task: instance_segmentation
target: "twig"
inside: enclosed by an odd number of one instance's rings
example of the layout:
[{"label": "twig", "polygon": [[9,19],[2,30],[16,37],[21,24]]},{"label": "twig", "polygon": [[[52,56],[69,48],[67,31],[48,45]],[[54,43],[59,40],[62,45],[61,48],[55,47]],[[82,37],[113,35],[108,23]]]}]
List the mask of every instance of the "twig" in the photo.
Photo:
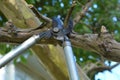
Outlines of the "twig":
[{"label": "twig", "polygon": [[120,63],[116,63],[116,64],[110,67],[108,66],[102,66],[94,67],[86,73],[89,74],[96,72],[95,73],[95,74],[99,72],[102,72],[106,70],[111,71],[111,69],[112,69],[119,65]]},{"label": "twig", "polygon": [[87,66],[88,67],[84,68],[84,70],[89,77],[92,78],[96,75],[95,74],[99,73],[97,72],[102,72],[106,70],[110,71],[111,73],[111,69],[112,69],[119,65],[120,63],[118,63],[112,66],[107,66],[103,64],[100,63],[102,62],[98,62],[96,63],[91,63],[87,64]]},{"label": "twig", "polygon": [[73,0],[72,5],[69,10],[65,18],[64,23],[64,27],[67,27],[68,23],[69,20],[73,10],[76,4],[76,2],[77,1]]},{"label": "twig", "polygon": [[116,63],[116,64],[110,67],[110,69],[112,69],[119,65],[120,63]]},{"label": "twig", "polygon": [[77,13],[76,12],[76,16],[73,21],[73,26],[75,26],[85,15],[91,5],[92,5],[93,1],[94,0],[89,0],[87,4],[83,7],[83,10]]},{"label": "twig", "polygon": [[81,4],[78,0],[75,1],[81,6],[83,6],[82,2]]},{"label": "twig", "polygon": [[36,8],[32,5],[29,5],[29,9],[30,7],[31,9],[39,19],[40,19],[47,22],[51,22],[53,21],[49,18],[45,16],[44,16],[38,12]]}]

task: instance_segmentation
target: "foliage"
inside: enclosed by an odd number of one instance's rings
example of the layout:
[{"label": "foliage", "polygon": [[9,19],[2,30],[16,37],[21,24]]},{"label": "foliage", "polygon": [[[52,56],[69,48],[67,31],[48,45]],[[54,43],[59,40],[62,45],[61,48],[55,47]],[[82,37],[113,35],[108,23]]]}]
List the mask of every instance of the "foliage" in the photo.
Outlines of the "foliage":
[{"label": "foliage", "polygon": [[[116,40],[120,41],[120,14],[120,0],[94,0],[93,4],[92,5],[89,9],[87,13],[86,13],[84,17],[80,22],[80,23],[75,26],[74,30],[77,32],[81,34],[88,33],[99,33],[100,31],[100,27],[103,25],[105,25],[110,32],[116,35],[114,36]],[[38,10],[42,14],[51,18],[54,16],[57,16],[60,17],[63,21],[65,17],[67,12],[71,5],[72,1],[73,0],[26,0],[29,4],[33,4]],[[82,66],[83,66],[89,61],[94,63],[95,62],[99,60],[99,56],[92,53],[92,52],[81,50],[83,49],[74,48],[74,52],[76,57],[76,61]],[[81,11],[83,6],[87,3],[88,0],[75,0],[77,1],[77,5],[74,10],[72,16],[73,19],[76,14],[77,12]],[[12,48],[10,47],[6,47],[7,45],[0,44],[0,53],[2,53],[2,54],[7,52]],[[3,24],[6,20],[2,13],[0,13],[0,25],[4,25]]]},{"label": "foliage", "polygon": [[12,46],[8,44],[5,44],[1,43],[0,46],[0,54],[4,54],[3,55],[8,52],[12,49]]}]

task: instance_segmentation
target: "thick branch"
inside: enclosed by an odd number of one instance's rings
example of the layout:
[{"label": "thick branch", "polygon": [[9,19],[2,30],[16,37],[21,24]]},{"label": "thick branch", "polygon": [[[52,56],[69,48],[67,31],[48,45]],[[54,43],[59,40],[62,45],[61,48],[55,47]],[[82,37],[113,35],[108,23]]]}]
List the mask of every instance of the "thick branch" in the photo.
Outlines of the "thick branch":
[{"label": "thick branch", "polygon": [[34,27],[38,27],[41,23],[39,20],[28,6],[24,0],[0,0],[0,11],[4,14],[7,19],[11,19],[13,21],[14,25],[17,25],[15,26],[23,28]]},{"label": "thick branch", "polygon": [[[70,38],[73,46],[81,48],[87,50],[95,52],[100,55],[106,58],[107,59],[115,61],[120,62],[120,43],[113,39],[111,34],[107,33],[102,33],[101,35],[95,34],[86,34],[82,35],[76,34],[71,34],[71,37]],[[9,33],[4,31],[5,30],[0,29],[0,42],[5,42],[16,43],[20,43],[22,42],[31,36],[37,34],[41,32],[41,30],[40,29],[36,30],[34,30],[31,32],[22,31],[22,30],[16,34],[18,35],[16,36],[12,37],[10,33],[9,35]],[[56,42],[57,44],[57,41],[52,38],[48,40],[43,40],[38,43],[52,44]]]},{"label": "thick branch", "polygon": [[119,54],[120,48],[120,43],[116,41],[111,37],[113,36],[108,33],[106,33],[104,34],[101,36],[100,36],[97,34],[86,34],[84,35],[72,34],[72,36],[71,40],[73,45],[77,47],[83,48],[83,49],[95,52],[100,55],[106,58],[107,59],[115,61],[120,62],[120,52]]}]

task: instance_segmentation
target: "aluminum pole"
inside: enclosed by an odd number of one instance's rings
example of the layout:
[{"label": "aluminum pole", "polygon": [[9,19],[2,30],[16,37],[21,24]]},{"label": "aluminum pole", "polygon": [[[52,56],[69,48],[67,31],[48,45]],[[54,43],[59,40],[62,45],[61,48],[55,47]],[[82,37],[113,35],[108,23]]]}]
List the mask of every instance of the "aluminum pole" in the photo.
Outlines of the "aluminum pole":
[{"label": "aluminum pole", "polygon": [[75,59],[73,53],[71,45],[71,43],[68,39],[64,41],[63,44],[65,56],[67,64],[70,77],[70,80],[80,80],[78,73],[78,71],[76,67]]},{"label": "aluminum pole", "polygon": [[29,48],[33,45],[40,39],[40,35],[35,35],[31,37],[20,45],[16,48],[9,52],[4,56],[0,59],[0,68],[4,66],[9,62],[15,58],[16,57],[20,55],[21,53],[22,55],[22,52]]}]

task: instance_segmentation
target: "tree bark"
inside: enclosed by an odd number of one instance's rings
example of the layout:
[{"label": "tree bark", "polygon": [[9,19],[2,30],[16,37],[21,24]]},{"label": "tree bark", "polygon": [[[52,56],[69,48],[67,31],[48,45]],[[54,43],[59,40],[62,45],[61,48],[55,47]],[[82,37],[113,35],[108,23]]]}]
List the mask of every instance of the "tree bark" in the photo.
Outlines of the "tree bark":
[{"label": "tree bark", "polygon": [[[71,34],[71,37],[70,38],[73,46],[87,50],[95,52],[95,53],[100,55],[101,56],[105,57],[106,59],[118,62],[120,62],[120,53],[119,55],[120,47],[120,43],[115,40],[114,39],[112,35],[108,33],[101,33],[99,34],[86,34],[82,35],[76,34]],[[36,30],[32,32],[28,33],[24,32],[25,31],[17,33],[17,36],[14,36],[14,37],[9,34],[3,30],[1,29],[0,28],[0,33],[3,33],[1,34],[0,35],[0,42],[5,42],[16,43],[20,43],[22,42],[31,36],[40,33],[38,32],[42,32],[42,30],[37,30],[36,32]],[[46,39],[41,41],[37,44],[52,44],[59,43],[56,40],[52,39]]]},{"label": "tree bark", "polygon": [[13,23],[17,26],[21,28],[36,27],[38,27],[41,23],[38,19],[30,9],[28,6],[28,4],[23,0],[0,0],[0,10],[5,16],[9,21],[9,19],[12,20]]}]

